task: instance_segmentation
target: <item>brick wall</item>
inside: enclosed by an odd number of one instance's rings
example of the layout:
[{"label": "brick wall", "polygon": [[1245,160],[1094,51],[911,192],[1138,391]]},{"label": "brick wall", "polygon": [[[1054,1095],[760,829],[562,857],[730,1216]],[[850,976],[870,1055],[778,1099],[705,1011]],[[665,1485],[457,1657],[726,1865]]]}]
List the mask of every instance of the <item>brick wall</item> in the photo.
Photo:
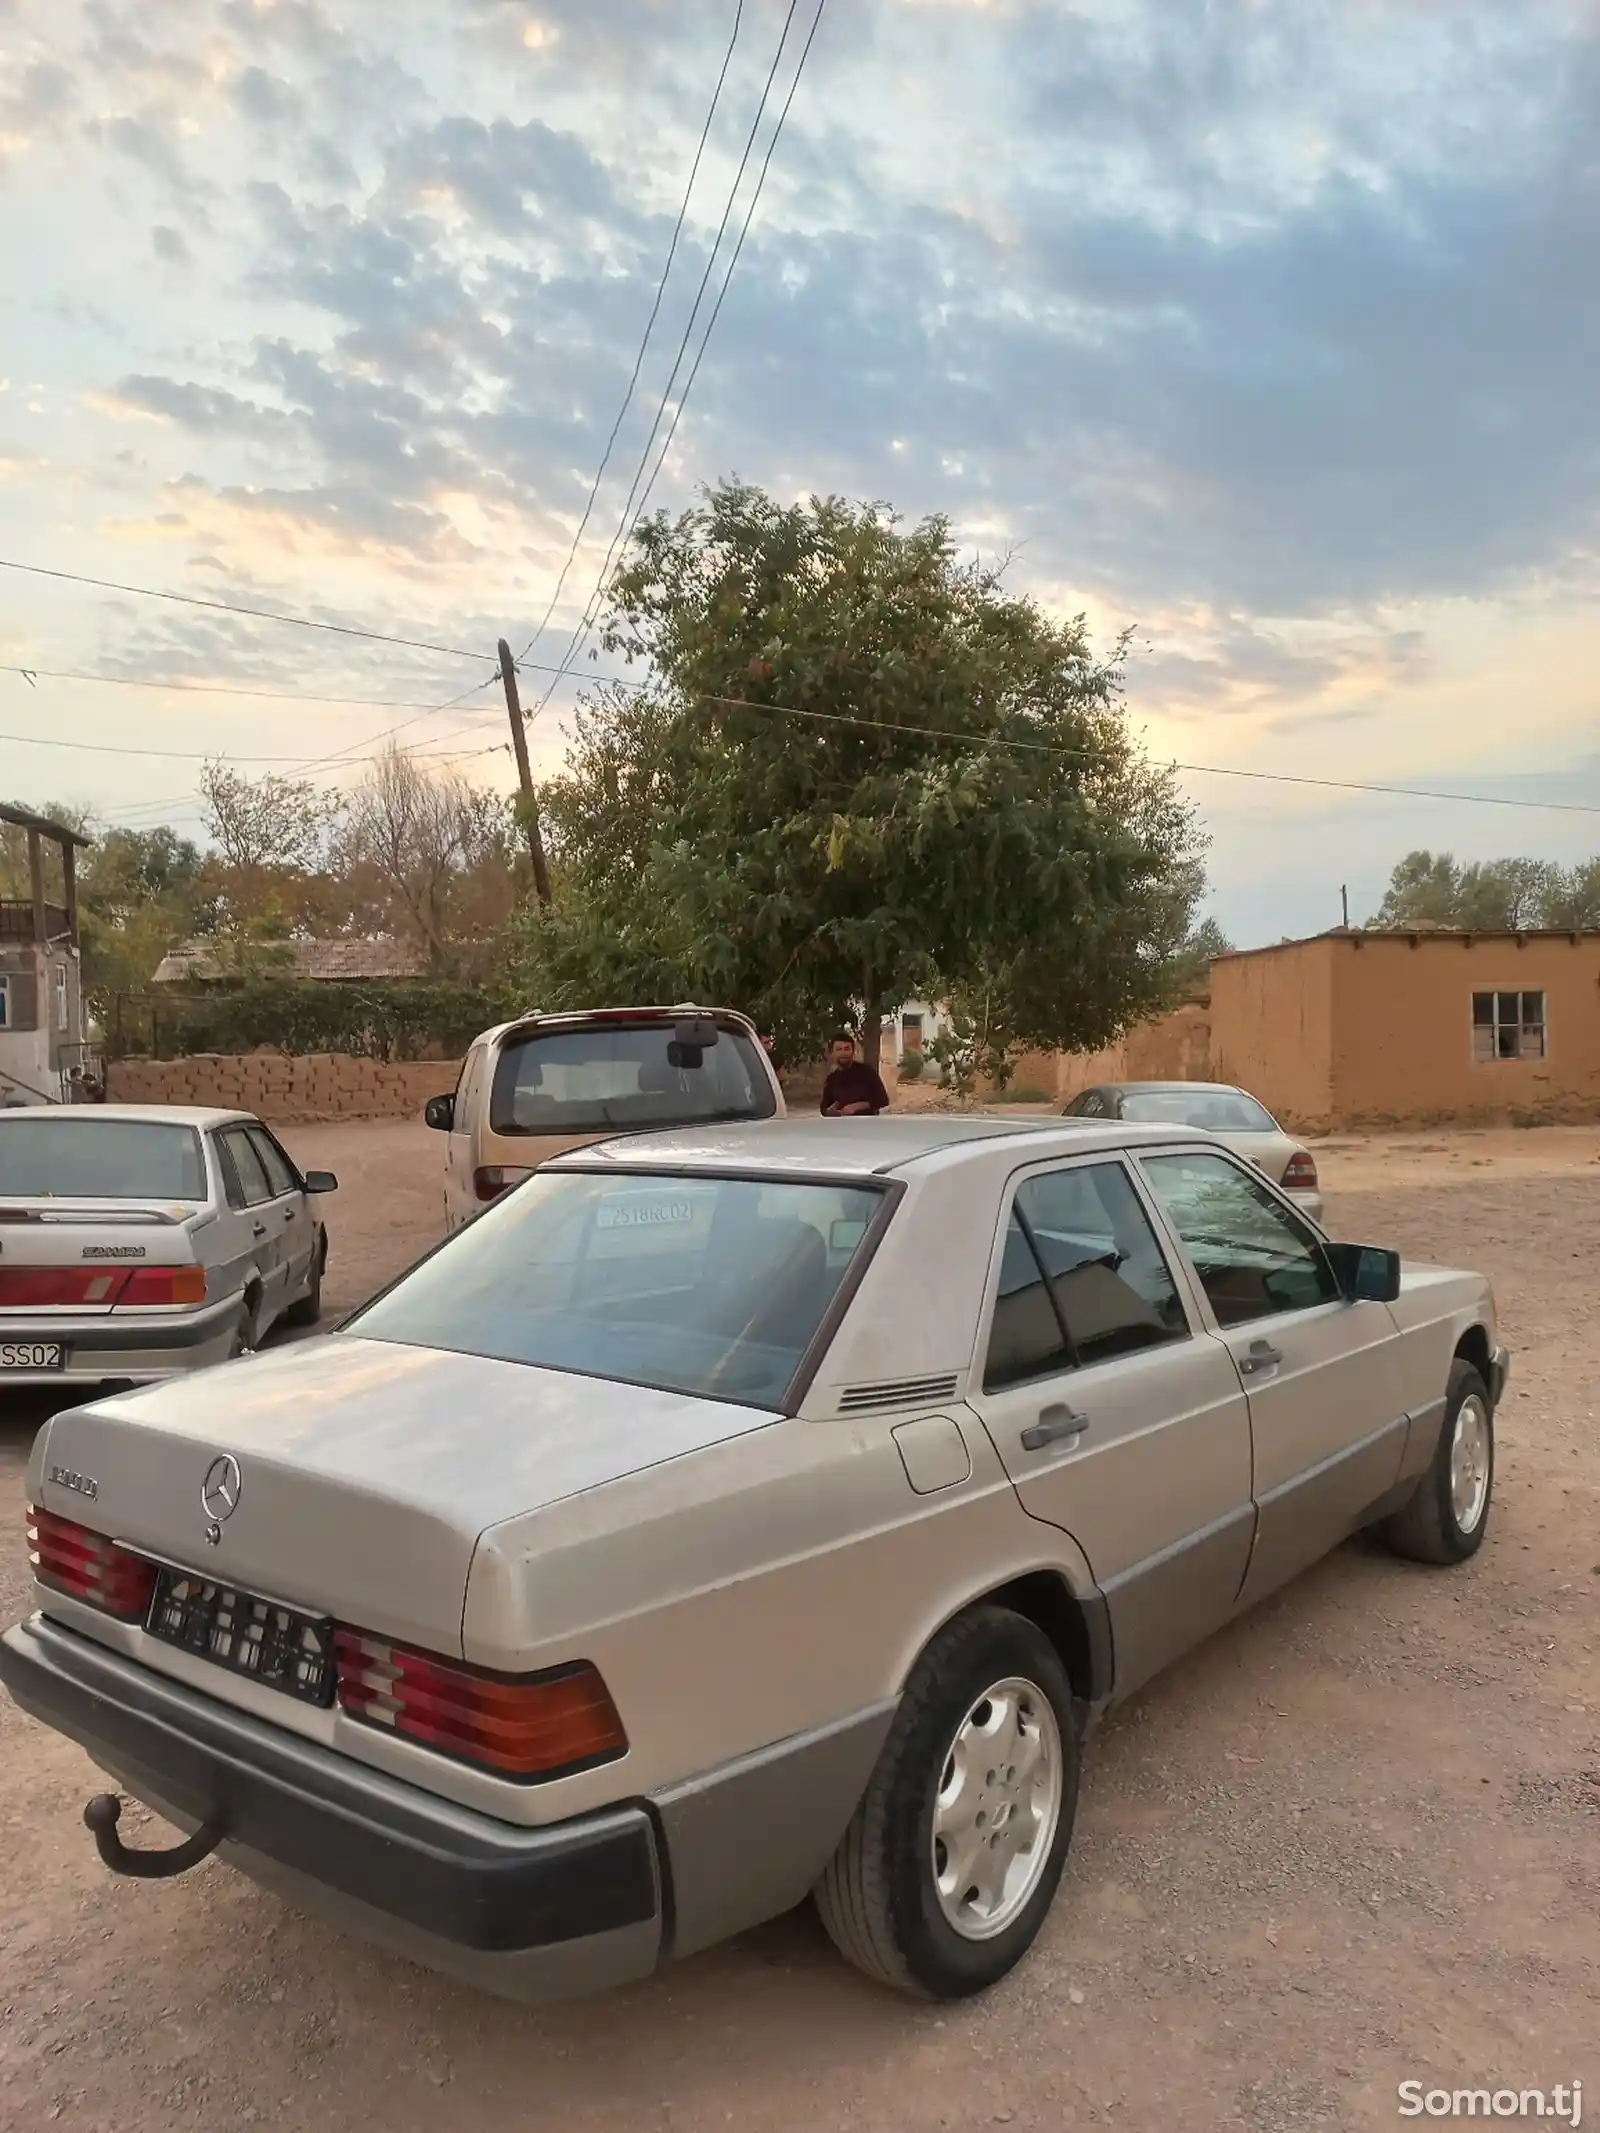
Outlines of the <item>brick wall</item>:
[{"label": "brick wall", "polygon": [[291,1056],[271,1051],[242,1055],[199,1055],[168,1061],[135,1058],[109,1063],[107,1097],[112,1102],[211,1106],[253,1112],[270,1123],[291,1124],[345,1119],[419,1116],[428,1097],[454,1090],[461,1062],[453,1060],[383,1064],[368,1059],[334,1054]]}]

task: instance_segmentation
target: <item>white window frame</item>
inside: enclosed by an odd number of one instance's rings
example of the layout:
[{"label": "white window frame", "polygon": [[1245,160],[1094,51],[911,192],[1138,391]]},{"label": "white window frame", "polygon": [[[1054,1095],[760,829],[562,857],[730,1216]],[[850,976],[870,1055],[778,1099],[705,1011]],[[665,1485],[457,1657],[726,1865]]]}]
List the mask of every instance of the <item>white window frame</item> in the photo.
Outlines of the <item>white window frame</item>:
[{"label": "white window frame", "polygon": [[[1473,1064],[1496,1065],[1542,1061],[1549,1058],[1548,992],[1542,988],[1473,986],[1471,996],[1471,1036]],[[1517,1001],[1516,1020],[1512,1023],[1501,1018],[1501,1003],[1508,998]],[[1479,1022],[1477,1009],[1480,999],[1491,1001],[1491,1019]],[[1509,1051],[1502,1049],[1502,1032],[1513,1031],[1515,1048]],[[1537,1017],[1529,1020],[1528,1002],[1538,1002]],[[1531,1047],[1529,1040],[1536,1037],[1536,1048]],[[1479,1040],[1486,1035],[1488,1049]]]}]

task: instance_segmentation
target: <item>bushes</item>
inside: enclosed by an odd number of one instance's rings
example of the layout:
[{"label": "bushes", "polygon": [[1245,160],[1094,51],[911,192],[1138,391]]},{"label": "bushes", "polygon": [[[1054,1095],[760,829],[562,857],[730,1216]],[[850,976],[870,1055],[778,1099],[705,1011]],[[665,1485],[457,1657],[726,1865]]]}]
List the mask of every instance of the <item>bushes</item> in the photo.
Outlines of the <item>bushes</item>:
[{"label": "bushes", "polygon": [[493,988],[441,981],[335,983],[265,976],[201,994],[175,997],[117,995],[100,1010],[108,1057],[153,1053],[168,1057],[198,1053],[237,1054],[272,1048],[291,1054],[336,1053],[385,1061],[417,1059],[431,1052],[458,1057],[481,1030],[519,1011],[520,1005]]}]

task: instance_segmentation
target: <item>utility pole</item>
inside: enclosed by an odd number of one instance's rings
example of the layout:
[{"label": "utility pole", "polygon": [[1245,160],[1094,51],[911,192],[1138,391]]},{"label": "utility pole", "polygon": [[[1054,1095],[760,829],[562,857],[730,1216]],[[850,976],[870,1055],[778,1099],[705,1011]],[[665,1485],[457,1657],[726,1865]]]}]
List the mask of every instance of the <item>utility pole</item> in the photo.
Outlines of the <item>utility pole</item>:
[{"label": "utility pole", "polygon": [[498,652],[520,785],[524,823],[532,865],[536,893],[541,907],[548,910],[552,900],[548,869],[543,846],[529,760],[524,718],[521,708],[514,661],[507,641],[498,639]]},{"label": "utility pole", "polygon": [[1348,890],[1347,886],[1341,886],[1342,924],[1345,931],[1349,931],[1349,917]]}]

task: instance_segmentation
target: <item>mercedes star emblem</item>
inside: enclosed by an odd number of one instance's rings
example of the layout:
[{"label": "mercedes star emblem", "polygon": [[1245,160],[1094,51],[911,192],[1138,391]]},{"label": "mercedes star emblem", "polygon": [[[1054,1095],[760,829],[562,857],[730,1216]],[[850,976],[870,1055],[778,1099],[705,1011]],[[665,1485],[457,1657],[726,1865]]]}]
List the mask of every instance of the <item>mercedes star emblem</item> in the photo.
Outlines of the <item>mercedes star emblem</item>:
[{"label": "mercedes star emblem", "polygon": [[232,1455],[221,1455],[213,1461],[206,1472],[201,1493],[202,1508],[208,1519],[218,1525],[227,1520],[237,1507],[241,1491],[241,1475],[238,1463]]}]

